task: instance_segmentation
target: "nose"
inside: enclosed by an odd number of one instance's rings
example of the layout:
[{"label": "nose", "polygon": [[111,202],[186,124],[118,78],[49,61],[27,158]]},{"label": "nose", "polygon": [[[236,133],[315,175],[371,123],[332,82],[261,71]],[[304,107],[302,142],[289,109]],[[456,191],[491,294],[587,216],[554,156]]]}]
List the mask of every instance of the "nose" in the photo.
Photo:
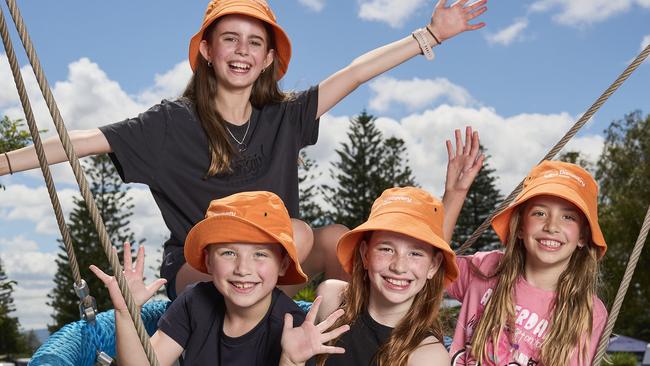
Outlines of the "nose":
[{"label": "nose", "polygon": [[557,215],[549,215],[546,221],[545,222],[544,228],[546,231],[551,233],[555,233],[559,232],[558,219]]},{"label": "nose", "polygon": [[392,272],[397,273],[405,273],[407,270],[407,260],[406,255],[398,253],[394,256],[394,257],[390,264],[389,268]]},{"label": "nose", "polygon": [[234,270],[234,274],[241,276],[245,276],[251,274],[250,265],[250,259],[245,257],[246,256],[239,256],[236,261],[236,264]]},{"label": "nose", "polygon": [[237,47],[235,51],[235,53],[241,56],[245,56],[249,54],[248,44],[249,43],[245,41],[241,41],[237,43]]}]

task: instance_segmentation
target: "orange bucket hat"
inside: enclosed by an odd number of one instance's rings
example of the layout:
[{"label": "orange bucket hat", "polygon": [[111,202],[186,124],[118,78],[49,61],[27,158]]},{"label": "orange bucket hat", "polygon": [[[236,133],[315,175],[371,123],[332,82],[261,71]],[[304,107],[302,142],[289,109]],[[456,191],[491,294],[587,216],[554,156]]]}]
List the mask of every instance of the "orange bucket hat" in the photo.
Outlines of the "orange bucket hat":
[{"label": "orange bucket hat", "polygon": [[293,238],[292,226],[290,218],[282,200],[275,193],[261,191],[237,193],[211,202],[204,218],[191,229],[185,241],[184,254],[187,261],[192,267],[203,273],[208,273],[205,263],[205,249],[208,245],[224,243],[236,243],[279,244],[285,249],[291,261],[286,273],[278,278],[278,285],[287,285],[303,283],[307,281],[307,277],[302,270],[299,263]]},{"label": "orange bucket hat", "polygon": [[367,221],[359,226],[343,235],[340,239],[337,246],[337,257],[346,272],[352,274],[354,255],[358,245],[363,239],[366,232],[381,230],[399,233],[423,241],[440,250],[444,256],[445,278],[445,287],[457,278],[459,271],[456,262],[454,252],[443,238],[442,228],[444,215],[444,209],[442,203],[423,190],[415,187],[399,187],[385,190],[380,197],[376,199],[371,209],[370,215]]},{"label": "orange bucket hat", "polygon": [[562,198],[572,203],[582,211],[589,224],[593,243],[599,247],[601,257],[606,253],[607,246],[598,222],[597,204],[598,186],[595,180],[586,170],[575,164],[557,161],[544,161],[532,169],[524,181],[522,192],[509,207],[493,218],[492,226],[501,241],[505,244],[509,235],[509,224],[514,208],[534,197],[542,195],[549,195]]},{"label": "orange bucket hat", "polygon": [[200,29],[191,39],[189,49],[189,60],[192,70],[196,70],[196,61],[199,54],[199,45],[203,37],[204,30],[217,19],[225,15],[236,14],[250,16],[268,24],[273,29],[275,41],[276,55],[279,61],[279,70],[276,71],[276,80],[280,80],[287,71],[291,56],[291,43],[286,33],[276,22],[275,16],[265,0],[211,0],[207,7],[203,21]]}]

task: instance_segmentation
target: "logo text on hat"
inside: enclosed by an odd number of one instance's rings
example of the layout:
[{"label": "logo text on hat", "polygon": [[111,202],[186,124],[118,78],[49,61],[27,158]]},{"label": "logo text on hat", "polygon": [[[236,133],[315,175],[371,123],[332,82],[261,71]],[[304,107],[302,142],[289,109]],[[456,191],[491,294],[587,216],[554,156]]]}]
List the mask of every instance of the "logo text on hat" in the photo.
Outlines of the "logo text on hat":
[{"label": "logo text on hat", "polygon": [[564,169],[559,169],[561,170],[555,170],[544,173],[542,177],[545,178],[554,178],[552,177],[568,178],[572,179],[576,181],[583,187],[587,186],[586,185],[583,179],[579,176],[569,171]]},{"label": "logo text on hat", "polygon": [[407,196],[397,195],[393,196],[391,196],[385,197],[382,201],[377,207],[381,207],[385,205],[390,204],[395,202],[412,203],[412,198]]}]

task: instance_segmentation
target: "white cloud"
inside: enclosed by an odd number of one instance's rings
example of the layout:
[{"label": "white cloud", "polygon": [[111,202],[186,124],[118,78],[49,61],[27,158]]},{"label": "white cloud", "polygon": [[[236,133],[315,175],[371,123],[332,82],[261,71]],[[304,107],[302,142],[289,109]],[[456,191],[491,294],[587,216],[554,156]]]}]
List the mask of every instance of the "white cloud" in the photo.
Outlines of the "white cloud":
[{"label": "white cloud", "polygon": [[423,0],[402,0],[398,1],[390,0],[360,0],[360,8],[358,16],[362,19],[367,20],[384,22],[395,28],[402,26],[407,19],[414,13],[416,9],[427,2]]},{"label": "white cloud", "polygon": [[192,73],[188,61],[184,61],[177,64],[170,70],[163,74],[157,74],[153,77],[155,82],[154,86],[145,90],[136,97],[140,105],[149,106],[158,103],[163,99],[175,99],[182,93],[191,77]]},{"label": "white cloud", "polygon": [[431,106],[435,101],[443,100],[455,105],[465,106],[474,103],[474,101],[470,94],[463,88],[454,84],[445,78],[427,79],[414,78],[410,80],[398,80],[390,77],[382,76],[371,82],[369,86],[374,95],[370,101],[369,105],[371,109],[381,112],[389,109],[391,103],[397,103],[402,104],[411,110],[415,110]]},{"label": "white cloud", "polygon": [[516,19],[513,24],[501,30],[494,34],[487,34],[486,38],[489,44],[499,44],[504,46],[508,46],[515,41],[520,41],[523,39],[522,32],[527,28],[528,24],[528,20],[524,18]]},{"label": "white cloud", "polygon": [[307,7],[311,10],[317,12],[319,12],[324,8],[325,4],[325,0],[299,0],[299,2],[303,5]]},{"label": "white cloud", "polygon": [[650,34],[645,36],[644,36],[641,42],[639,51],[641,52],[642,51],[649,45],[650,45]]},{"label": "white cloud", "polygon": [[538,0],[529,7],[532,12],[546,12],[557,9],[559,11],[553,15],[553,19],[557,22],[561,24],[573,26],[583,26],[603,21],[611,17],[629,10],[634,4],[648,8],[650,7],[650,0],[574,0],[570,1],[562,0]]}]

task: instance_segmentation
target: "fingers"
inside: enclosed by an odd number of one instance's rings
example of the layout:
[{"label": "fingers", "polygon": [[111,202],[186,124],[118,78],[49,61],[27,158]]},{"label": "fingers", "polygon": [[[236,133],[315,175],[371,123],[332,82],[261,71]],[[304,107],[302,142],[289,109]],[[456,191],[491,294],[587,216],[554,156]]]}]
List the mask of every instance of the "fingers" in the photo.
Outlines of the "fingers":
[{"label": "fingers", "polygon": [[156,293],[161,287],[167,283],[167,280],[165,279],[158,279],[146,287],[148,292],[152,295]]},{"label": "fingers", "polygon": [[282,334],[284,335],[285,334],[293,328],[293,318],[291,314],[289,313],[285,313],[284,319],[283,332]]},{"label": "fingers", "polygon": [[436,8],[442,8],[446,7],[447,0],[439,0],[436,6]]},{"label": "fingers", "polygon": [[90,265],[89,268],[105,285],[107,285],[112,281],[113,277],[108,275],[96,266],[94,265]]},{"label": "fingers", "polygon": [[322,301],[322,296],[317,296],[312,305],[309,311],[306,316],[304,321],[314,325],[316,317],[319,307]]},{"label": "fingers", "polygon": [[323,332],[328,329],[344,314],[344,310],[342,309],[337,309],[336,311],[331,314],[322,322],[317,325],[318,330],[322,332]]},{"label": "fingers", "polygon": [[143,273],[144,271],[144,247],[141,243],[139,246],[137,255],[136,260],[136,267],[135,269],[136,273]]},{"label": "fingers", "polygon": [[462,155],[463,151],[463,145],[461,132],[458,128],[454,131],[455,135],[456,151],[456,156],[458,156]]},{"label": "fingers", "polygon": [[[131,246],[129,242],[125,242],[123,246],[123,253],[124,271],[132,271],[132,261],[131,250]],[[117,251],[115,247],[114,246],[113,248],[116,253]]]},{"label": "fingers", "polygon": [[350,329],[349,325],[345,324],[345,325],[340,326],[333,330],[329,332],[323,333],[321,339],[322,343],[325,343],[337,338]]},{"label": "fingers", "polygon": [[453,148],[452,144],[450,140],[446,140],[446,146],[448,154],[448,161],[451,161],[454,157]]},{"label": "fingers", "polygon": [[345,353],[345,349],[341,347],[329,346],[322,346],[321,349],[321,354],[327,353],[328,354],[341,354]]},{"label": "fingers", "polygon": [[471,147],[469,154],[473,161],[476,160],[477,155],[480,151],[480,142],[479,135],[477,131],[474,131],[471,137]]},{"label": "fingers", "polygon": [[468,12],[472,12],[479,8],[483,6],[487,3],[487,0],[481,0],[473,3],[466,7],[465,8]]},{"label": "fingers", "polygon": [[471,149],[472,135],[472,129],[470,126],[466,126],[465,143],[463,146],[463,154],[467,155],[470,154]]}]

